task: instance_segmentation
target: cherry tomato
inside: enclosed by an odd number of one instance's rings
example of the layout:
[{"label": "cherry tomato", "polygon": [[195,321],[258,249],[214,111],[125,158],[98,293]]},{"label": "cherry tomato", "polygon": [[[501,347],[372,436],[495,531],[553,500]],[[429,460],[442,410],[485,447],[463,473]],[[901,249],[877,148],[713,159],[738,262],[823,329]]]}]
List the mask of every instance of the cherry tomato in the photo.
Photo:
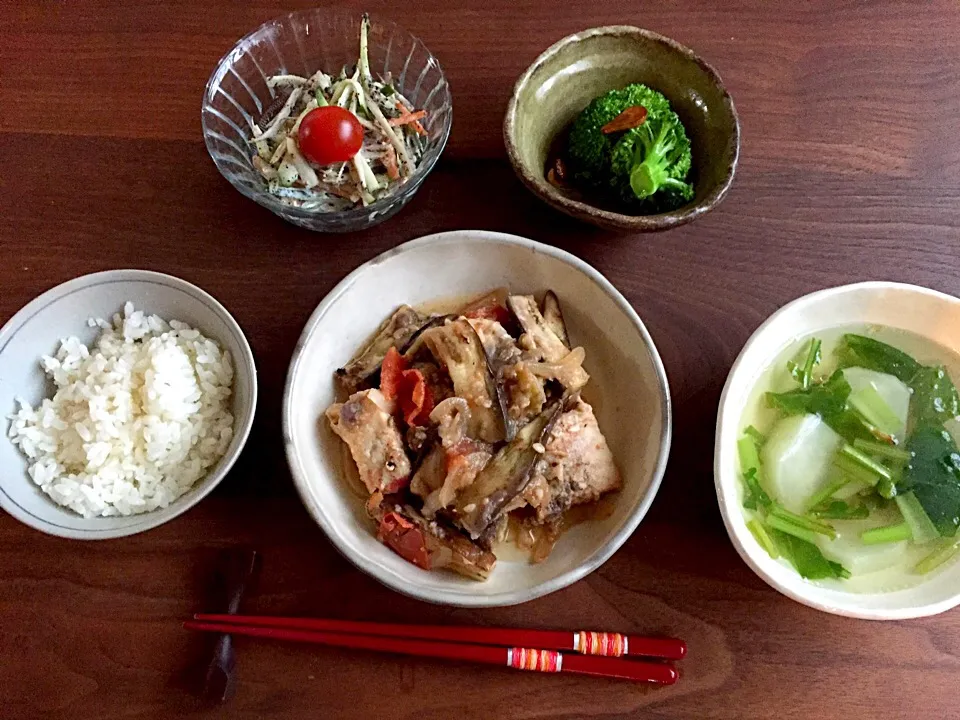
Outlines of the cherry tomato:
[{"label": "cherry tomato", "polygon": [[363,129],[356,117],[346,109],[336,106],[324,106],[312,110],[302,119],[298,132],[298,141],[301,152],[307,160],[319,165],[326,165],[349,160],[355,156],[360,149],[363,141]]}]

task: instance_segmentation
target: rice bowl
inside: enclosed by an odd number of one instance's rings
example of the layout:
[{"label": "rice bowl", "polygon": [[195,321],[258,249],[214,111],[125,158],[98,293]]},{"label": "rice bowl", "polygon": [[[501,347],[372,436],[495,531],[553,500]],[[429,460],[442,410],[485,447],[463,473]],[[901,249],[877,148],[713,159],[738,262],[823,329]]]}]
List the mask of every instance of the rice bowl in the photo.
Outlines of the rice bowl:
[{"label": "rice bowl", "polygon": [[103,330],[90,350],[75,335],[62,340],[55,356],[43,356],[41,366],[58,388],[53,398],[45,398],[37,408],[18,397],[19,410],[10,417],[9,439],[30,459],[29,476],[54,501],[85,517],[138,514],[165,507],[189,490],[224,453],[232,437],[234,417],[227,407],[234,373],[230,354],[191,326],[134,309],[133,302],[126,302],[122,314],[114,315],[112,323],[94,318],[87,323]]},{"label": "rice bowl", "polygon": [[[154,528],[187,511],[205,497],[223,480],[238,458],[252,426],[257,400],[257,375],[252,351],[236,321],[216,299],[192,284],[172,276],[142,270],[115,270],[78,277],[48,290],[22,308],[0,330],[0,413],[5,417],[16,411],[19,397],[35,408],[55,395],[57,386],[38,361],[44,356],[56,356],[62,339],[74,336],[93,353],[96,341],[105,329],[90,318],[109,318],[129,301],[161,318],[177,319],[215,343],[231,357],[233,368],[232,391],[223,408],[233,416],[232,434],[221,457],[200,472],[193,486],[175,499],[157,497],[156,509],[131,514],[95,515],[87,517],[58,504],[31,479],[30,466],[36,462],[26,457],[12,441],[0,441],[0,462],[7,472],[0,476],[0,508],[22,522],[48,534],[77,539],[106,539],[130,535]],[[189,390],[179,394],[180,402],[191,395]],[[176,422],[167,425],[169,430],[180,427]],[[91,438],[98,433],[90,426]],[[115,507],[118,498],[110,496]],[[9,420],[3,430],[9,432]]]}]

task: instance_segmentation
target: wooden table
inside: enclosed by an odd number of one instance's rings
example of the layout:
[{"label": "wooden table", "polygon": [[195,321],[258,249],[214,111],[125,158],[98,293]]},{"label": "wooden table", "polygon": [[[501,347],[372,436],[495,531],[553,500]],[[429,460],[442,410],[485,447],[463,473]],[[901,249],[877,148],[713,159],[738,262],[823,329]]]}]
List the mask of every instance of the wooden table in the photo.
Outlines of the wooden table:
[{"label": "wooden table", "polygon": [[[363,234],[329,238],[291,227],[236,193],[217,173],[200,140],[199,103],[208,74],[237,37],[285,9],[275,2],[9,2],[0,5],[0,313],[4,320],[41,291],[85,272],[134,266],[169,272],[197,283],[222,301],[245,328],[260,365],[261,399],[256,426],[239,466],[207,501],[160,529],[118,542],[81,543],[47,537],[0,516],[0,716],[7,718],[164,718],[193,713],[226,718],[389,718],[425,720],[509,718],[959,718],[960,615],[882,624],[836,618],[802,607],[769,589],[741,562],[726,537],[716,505],[711,471],[716,405],[729,365],[752,330],[777,306],[817,288],[863,279],[894,279],[960,294],[960,6],[955,2],[660,2],[595,3],[434,0],[405,4],[401,22],[441,57],[455,95],[454,130],[445,155],[418,195],[398,217]],[[477,611],[432,607],[389,592],[342,560],[299,504],[281,450],[280,401],[288,360],[307,316],[328,290],[354,266],[401,241],[453,228],[483,228],[521,234],[571,250],[598,268],[629,298],[651,330],[668,370],[676,409],[673,455],[660,495],[638,532],[601,570],[566,590],[517,608]],[[721,208],[691,226],[660,235],[621,237],[584,227],[542,206],[513,178],[501,142],[501,119],[514,79],[544,47],[572,31],[615,22],[645,25],[693,47],[719,69],[735,99],[743,127],[741,163],[733,189]],[[265,559],[258,592],[245,607],[254,612],[399,621],[607,628],[678,635],[691,646],[680,684],[657,692],[628,684],[260,642],[239,642],[240,690],[230,707],[203,712],[189,691],[209,645],[179,628],[179,621],[202,605],[218,550],[242,544],[258,547]],[[369,11],[396,15],[400,6],[369,0]]]}]

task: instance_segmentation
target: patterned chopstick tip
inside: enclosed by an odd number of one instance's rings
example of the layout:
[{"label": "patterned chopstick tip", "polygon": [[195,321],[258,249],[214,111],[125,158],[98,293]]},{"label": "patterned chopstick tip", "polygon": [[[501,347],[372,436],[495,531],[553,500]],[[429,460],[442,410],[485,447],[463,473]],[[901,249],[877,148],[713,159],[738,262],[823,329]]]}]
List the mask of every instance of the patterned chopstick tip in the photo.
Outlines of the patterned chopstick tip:
[{"label": "patterned chopstick tip", "polygon": [[562,654],[557,651],[523,648],[507,648],[507,666],[517,669],[544,672],[562,672]]},{"label": "patterned chopstick tip", "polygon": [[617,657],[628,654],[628,636],[616,633],[581,631],[574,634],[573,647],[574,651],[582,654]]}]

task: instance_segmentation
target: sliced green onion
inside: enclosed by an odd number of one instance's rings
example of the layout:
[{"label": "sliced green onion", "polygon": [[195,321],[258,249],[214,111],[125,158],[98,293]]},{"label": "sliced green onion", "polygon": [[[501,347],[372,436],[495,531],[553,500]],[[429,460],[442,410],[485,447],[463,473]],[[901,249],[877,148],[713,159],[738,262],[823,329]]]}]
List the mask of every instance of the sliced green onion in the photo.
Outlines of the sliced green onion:
[{"label": "sliced green onion", "polygon": [[872,455],[899,462],[908,462],[913,458],[912,453],[906,450],[880,442],[872,441],[861,438],[856,438],[853,444],[856,448]]},{"label": "sliced green onion", "polygon": [[757,541],[767,552],[773,559],[777,559],[780,555],[776,545],[764,526],[758,519],[754,518],[747,522],[747,526]]},{"label": "sliced green onion", "polygon": [[761,446],[766,442],[766,438],[757,428],[752,425],[748,425],[744,430],[744,435],[753,438],[757,446]]},{"label": "sliced green onion", "polygon": [[910,525],[914,542],[921,544],[938,538],[940,534],[913,491],[896,496],[895,500],[905,521]]},{"label": "sliced green onion", "polygon": [[894,434],[903,427],[900,419],[884,400],[874,386],[868,385],[855,392],[851,393],[847,400],[848,404],[856,410],[870,423],[888,434]]},{"label": "sliced green onion", "polygon": [[912,539],[912,529],[908,523],[904,522],[897,524],[876,528],[864,531],[860,537],[862,542],[867,545],[883,544]]},{"label": "sliced green onion", "polygon": [[942,546],[919,561],[915,567],[915,572],[922,574],[928,573],[947,562],[955,556],[960,549],[960,540]]},{"label": "sliced green onion", "polygon": [[797,525],[776,515],[770,515],[767,519],[767,524],[772,528],[806,541],[815,544],[819,533]]},{"label": "sliced green onion", "polygon": [[812,497],[809,501],[807,507],[808,511],[812,509],[829,498],[852,481],[850,477],[841,475],[838,479],[828,484]]},{"label": "sliced green onion", "polygon": [[892,480],[893,476],[890,469],[871,458],[861,451],[848,444],[844,444],[840,449],[840,453],[880,478]]}]

